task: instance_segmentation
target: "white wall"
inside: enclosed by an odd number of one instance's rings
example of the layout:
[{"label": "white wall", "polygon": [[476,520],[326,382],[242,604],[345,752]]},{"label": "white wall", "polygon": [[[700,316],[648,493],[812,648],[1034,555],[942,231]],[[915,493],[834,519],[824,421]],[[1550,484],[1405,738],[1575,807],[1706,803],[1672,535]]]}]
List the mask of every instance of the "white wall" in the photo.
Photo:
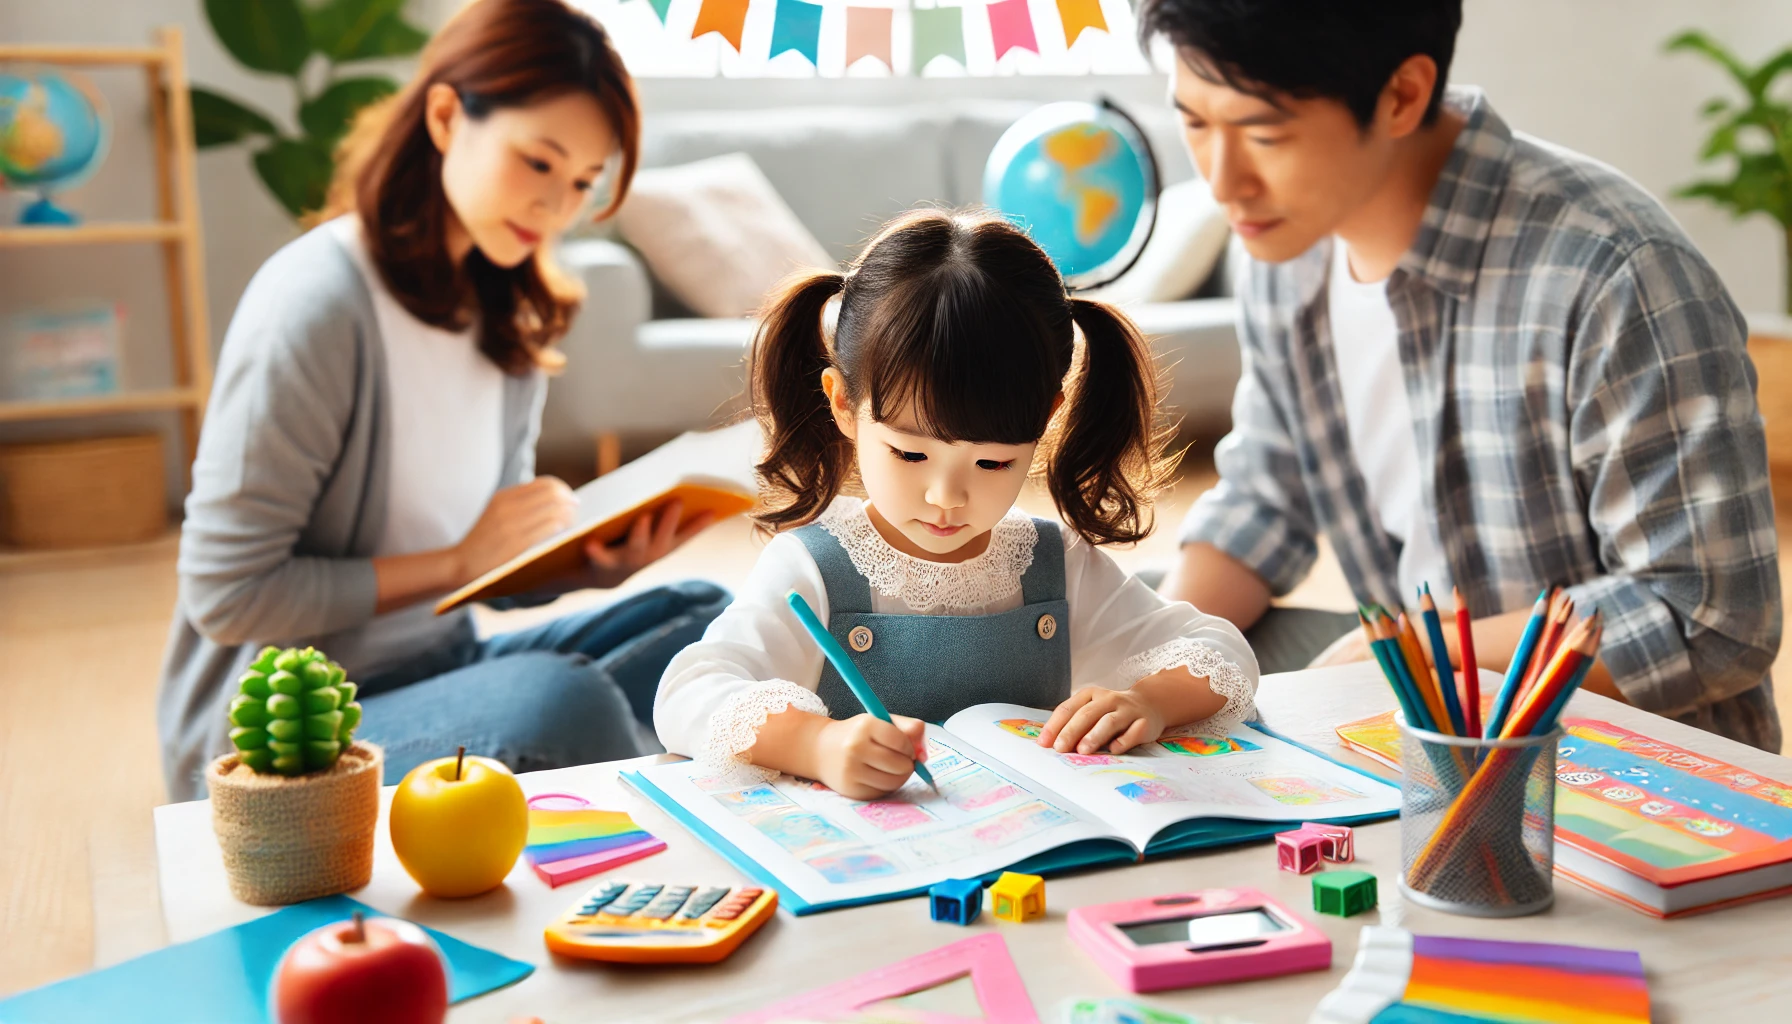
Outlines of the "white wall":
[{"label": "white wall", "polygon": [[[1699,26],[1730,43],[1751,62],[1792,42],[1792,1],[1775,0],[1467,0],[1454,80],[1484,86],[1497,109],[1513,126],[1610,162],[1660,197],[1699,174],[1695,156],[1704,133],[1695,115],[1700,103],[1731,88],[1722,74],[1691,56],[1662,54],[1661,42],[1684,27]],[[199,0],[3,0],[0,4],[0,41],[135,44],[148,40],[155,26],[174,22],[186,31],[191,78],[285,115],[292,104],[280,80],[243,72],[218,46],[203,21]],[[0,311],[72,296],[115,296],[127,303],[133,354],[126,382],[145,387],[165,383],[167,323],[157,252],[147,245],[78,250],[0,251]],[[1131,103],[1152,103],[1163,85],[1149,78],[1120,80],[960,79],[830,81],[823,89],[804,81],[659,80],[642,83],[648,110],[785,102],[923,101],[950,96],[1087,96],[1098,86]],[[213,347],[217,346],[239,293],[258,265],[297,231],[255,178],[242,149],[203,152],[198,159]],[[1712,260],[1745,311],[1781,309],[1783,249],[1777,229],[1763,217],[1739,223],[1707,204],[1668,200],[1669,207]],[[95,218],[146,216],[152,199],[146,109],[139,76],[116,70],[93,75],[112,102],[116,133],[111,157],[91,182],[69,195],[70,204]],[[93,421],[7,426],[0,438],[93,431]],[[436,25],[457,0],[410,0],[413,19]],[[124,423],[166,424],[169,417],[138,417]]]}]

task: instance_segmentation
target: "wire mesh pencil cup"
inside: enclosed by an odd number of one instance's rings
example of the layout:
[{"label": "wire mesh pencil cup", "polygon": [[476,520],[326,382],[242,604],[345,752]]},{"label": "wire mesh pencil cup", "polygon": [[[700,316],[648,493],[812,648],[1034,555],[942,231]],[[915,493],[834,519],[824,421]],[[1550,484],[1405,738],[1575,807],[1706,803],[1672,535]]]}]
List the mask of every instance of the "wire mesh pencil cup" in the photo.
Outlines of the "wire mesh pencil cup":
[{"label": "wire mesh pencil cup", "polygon": [[1395,719],[1402,738],[1401,892],[1416,905],[1453,913],[1485,917],[1514,917],[1540,912],[1553,904],[1553,868],[1555,772],[1559,728],[1542,735],[1499,739],[1451,736],[1411,727],[1398,714]]}]

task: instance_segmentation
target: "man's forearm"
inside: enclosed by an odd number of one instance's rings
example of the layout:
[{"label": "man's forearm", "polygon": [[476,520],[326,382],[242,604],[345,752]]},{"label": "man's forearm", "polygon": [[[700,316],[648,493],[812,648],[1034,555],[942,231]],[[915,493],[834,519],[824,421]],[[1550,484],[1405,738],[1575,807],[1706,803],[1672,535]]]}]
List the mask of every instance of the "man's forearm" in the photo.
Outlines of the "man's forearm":
[{"label": "man's forearm", "polygon": [[[1471,624],[1478,668],[1504,673],[1511,662],[1531,613],[1529,608],[1475,620]],[[1625,700],[1603,662],[1596,662],[1582,685],[1583,689],[1621,701]],[[1444,623],[1444,634],[1451,663],[1460,668],[1459,638],[1452,618],[1446,615]]]},{"label": "man's forearm", "polygon": [[1160,593],[1172,600],[1187,601],[1202,612],[1227,619],[1241,630],[1247,629],[1258,621],[1270,605],[1271,592],[1268,585],[1254,570],[1208,542],[1184,544],[1179,551],[1179,557],[1160,586]]}]

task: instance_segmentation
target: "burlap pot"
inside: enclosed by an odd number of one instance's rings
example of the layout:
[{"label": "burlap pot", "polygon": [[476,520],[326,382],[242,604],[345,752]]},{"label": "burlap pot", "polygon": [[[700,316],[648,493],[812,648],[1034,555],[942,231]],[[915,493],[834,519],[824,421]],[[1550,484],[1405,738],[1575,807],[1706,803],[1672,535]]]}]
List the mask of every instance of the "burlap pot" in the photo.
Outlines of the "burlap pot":
[{"label": "burlap pot", "polygon": [[214,828],[220,844],[232,894],[244,902],[259,905],[282,905],[357,889],[370,881],[378,813],[383,751],[375,743],[353,742],[329,771],[293,777],[257,773],[242,764],[233,752],[210,763],[206,775],[212,806]]}]

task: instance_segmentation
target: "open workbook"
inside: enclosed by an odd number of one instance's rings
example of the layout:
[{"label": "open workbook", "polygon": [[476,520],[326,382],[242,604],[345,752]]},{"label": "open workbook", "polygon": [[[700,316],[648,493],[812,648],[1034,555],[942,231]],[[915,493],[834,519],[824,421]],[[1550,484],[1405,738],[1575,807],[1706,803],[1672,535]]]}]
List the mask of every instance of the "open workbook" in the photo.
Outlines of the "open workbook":
[{"label": "open workbook", "polygon": [[940,792],[912,776],[900,791],[875,801],[852,801],[817,783],[785,776],[766,784],[729,781],[698,761],[675,762],[623,774],[625,778],[747,874],[778,889],[787,909],[799,914],[916,894],[944,879],[988,876],[1003,870],[1048,873],[1264,837],[1303,821],[1358,822],[1391,816],[1399,810],[1399,790],[1387,783],[1252,726],[1237,726],[1224,738],[1168,736],[1126,755],[1057,753],[1035,742],[1049,712],[1014,705],[984,704],[960,712],[941,726],[927,726],[927,763]]},{"label": "open workbook", "polygon": [[591,538],[610,543],[624,536],[639,516],[657,511],[675,499],[683,501],[682,522],[707,511],[719,519],[744,512],[752,507],[758,492],[754,467],[761,455],[762,435],[757,423],[750,420],[712,431],[689,432],[577,489],[578,506],[573,525],[539,543],[439,601],[434,611],[439,615],[469,602],[525,593],[550,584],[582,568],[587,562],[583,547]]}]

